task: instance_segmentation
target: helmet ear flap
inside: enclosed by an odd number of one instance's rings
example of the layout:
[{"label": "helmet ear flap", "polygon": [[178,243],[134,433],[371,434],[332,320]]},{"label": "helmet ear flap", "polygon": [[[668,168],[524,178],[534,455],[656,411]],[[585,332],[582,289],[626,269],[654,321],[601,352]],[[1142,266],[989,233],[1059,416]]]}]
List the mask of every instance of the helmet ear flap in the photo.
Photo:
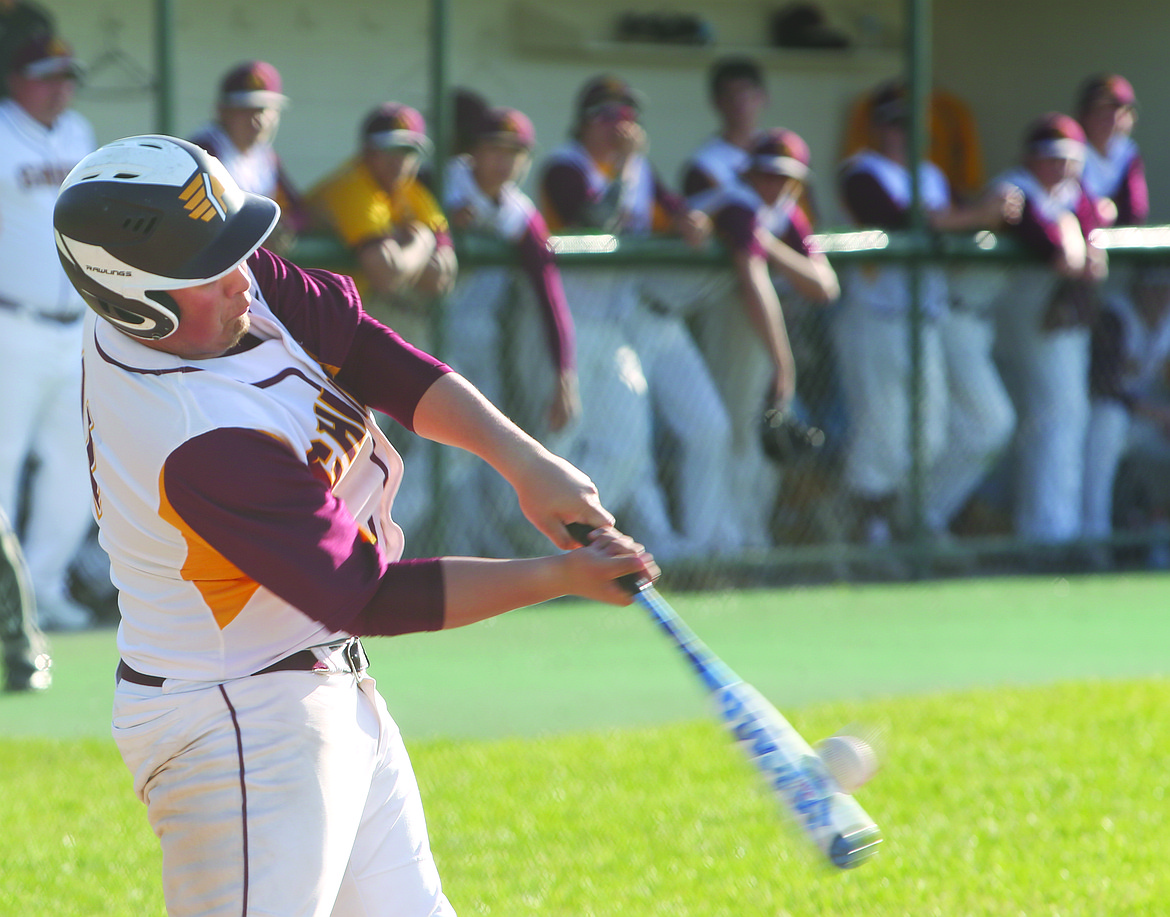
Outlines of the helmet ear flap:
[{"label": "helmet ear flap", "polygon": [[66,257],[65,250],[59,246],[58,251],[60,261],[67,276],[89,306],[100,315],[114,324],[125,333],[136,338],[148,340],[159,340],[168,336],[177,328],[179,320],[179,308],[173,297],[162,291],[146,291],[145,296],[158,304],[158,308],[152,308],[145,302],[117,296],[113,291],[100,287],[101,293],[94,293],[94,285],[87,281],[82,271],[70,257]]}]

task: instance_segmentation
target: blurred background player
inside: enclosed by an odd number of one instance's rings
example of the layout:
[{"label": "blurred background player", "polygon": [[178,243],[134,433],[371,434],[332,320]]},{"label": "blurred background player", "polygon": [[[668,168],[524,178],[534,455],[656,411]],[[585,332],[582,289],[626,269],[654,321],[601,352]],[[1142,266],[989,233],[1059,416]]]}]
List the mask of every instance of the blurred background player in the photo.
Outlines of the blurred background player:
[{"label": "blurred background player", "polygon": [[[844,272],[842,305],[834,319],[833,338],[849,423],[844,482],[853,500],[860,538],[874,545],[888,542],[903,504],[910,468],[908,383],[910,368],[909,325],[910,293],[907,269],[894,265],[854,265]],[[969,372],[962,359],[987,359],[991,341],[985,334],[983,346],[952,353],[947,338],[963,336],[967,326],[949,315],[947,280],[941,268],[929,267],[922,271],[922,425],[926,475],[924,520],[933,533],[945,534],[951,518],[982,479],[1012,430],[1012,412],[996,376]],[[907,106],[903,86],[893,81],[874,94],[871,109],[873,146],[847,160],[839,174],[842,199],[857,226],[899,230],[910,227],[911,175],[907,163]],[[919,178],[922,203],[930,227],[938,232],[993,227],[1018,214],[1019,196],[997,189],[969,207],[955,208],[946,178],[935,164],[923,161]],[[948,358],[969,387],[983,378],[987,389],[952,398]]]},{"label": "blurred background player", "polygon": [[769,102],[762,69],[750,58],[736,56],[718,59],[711,67],[708,78],[709,100],[719,119],[719,130],[695,150],[684,165],[681,185],[683,193],[688,199],[705,190],[734,183],[749,163],[751,144],[760,127],[760,117]]},{"label": "blurred background player", "polygon": [[[665,560],[702,553],[714,539],[708,492],[690,490],[677,500],[678,524],[669,515],[655,455],[656,423],[667,429],[676,451],[672,465],[683,470],[693,461],[705,471],[681,471],[684,480],[708,480],[724,471],[718,466],[719,442],[726,442],[726,417],[697,348],[679,317],[645,308],[639,297],[648,272],[586,266],[561,272],[577,331],[582,415],[569,455],[592,476],[607,501],[639,537],[655,545],[656,555]],[[579,91],[570,141],[547,157],[541,179],[541,203],[552,231],[586,231],[645,236],[655,232],[673,233],[696,245],[705,239],[709,223],[662,184],[646,156],[647,136],[639,121],[643,97],[617,76],[605,74],[589,79]],[[695,523],[695,512],[707,521]]]},{"label": "blurred background player", "polygon": [[1085,155],[1085,135],[1076,120],[1055,111],[1036,118],[1024,131],[1022,164],[997,177],[996,185],[1019,189],[1025,195],[1022,216],[1009,230],[1027,249],[1046,263],[1013,266],[1009,284],[996,308],[999,327],[995,354],[1017,411],[1018,422],[1014,446],[1014,520],[1016,533],[1025,538],[1053,544],[1074,539],[1080,534],[1086,432],[1089,415],[1090,329],[1098,286],[1109,270],[1104,252],[1089,242],[1089,233],[1103,222],[1095,200],[1084,190],[1079,178]]},{"label": "blurred background player", "polygon": [[[1114,522],[1114,489],[1119,465],[1129,452],[1141,468],[1131,475],[1128,488],[1131,492],[1138,486],[1150,499],[1151,507],[1125,507],[1147,514],[1166,511],[1170,504],[1164,473],[1170,457],[1170,405],[1165,388],[1165,376],[1170,350],[1170,269],[1156,267],[1135,269],[1127,288],[1117,286],[1106,296],[1092,331],[1090,374],[1091,407],[1086,441],[1082,533],[1087,538],[1103,538],[1112,534]],[[1107,550],[1094,550],[1090,557],[1095,567],[1111,566]],[[1152,523],[1157,515],[1127,520],[1130,524]]]},{"label": "blurred background player", "polygon": [[359,152],[308,192],[308,202],[354,254],[361,272],[356,278],[370,311],[418,346],[425,346],[431,337],[429,307],[437,297],[450,291],[458,270],[445,215],[418,177],[420,162],[433,151],[422,116],[415,109],[397,102],[386,102],[367,114],[359,131]]},{"label": "blurred background player", "polygon": [[[980,139],[976,121],[967,103],[955,94],[936,87],[929,96],[928,141],[927,158],[940,169],[947,180],[954,203],[972,201],[982,192],[986,180]],[[874,128],[874,108],[883,103],[883,96],[889,93],[892,84],[904,93],[905,89],[900,80],[893,83],[883,82],[857,99],[852,106],[848,115],[843,146],[843,158],[848,158],[865,149],[875,149],[878,141]]]},{"label": "blurred background player", "polygon": [[[0,407],[0,507],[19,529],[36,597],[39,624],[45,629],[72,630],[90,626],[93,614],[72,598],[67,583],[67,569],[92,523],[89,509],[92,499],[77,411],[81,396],[79,353],[84,304],[61,270],[53,238],[52,213],[58,189],[66,174],[96,146],[90,124],[70,107],[81,69],[68,46],[59,39],[44,33],[29,39],[14,52],[8,76],[9,97],[0,102],[0,317],[0,390],[6,394]],[[22,496],[21,483],[28,462],[35,457],[36,468]]]},{"label": "blurred background player", "polygon": [[[433,196],[417,177],[421,161],[433,151],[422,114],[407,105],[392,100],[368,112],[359,129],[359,152],[309,191],[307,203],[353,253],[359,266],[355,277],[367,311],[417,347],[433,349],[432,305],[452,289],[458,269],[446,218]],[[424,483],[433,463],[431,445],[405,435],[401,428],[383,416],[386,431],[423,483],[396,505],[400,523],[414,535],[426,524],[433,509],[432,488]]]},{"label": "blurred background player", "polygon": [[1129,81],[1117,74],[1098,74],[1088,78],[1079,89],[1076,108],[1077,118],[1086,136],[1085,159],[1080,180],[1087,192],[1101,202],[1108,202],[1106,215],[1112,225],[1131,226],[1145,224],[1149,213],[1149,197],[1143,159],[1132,134],[1136,121],[1136,95]]},{"label": "blurred background player", "polygon": [[766,459],[759,434],[764,411],[791,412],[796,394],[796,366],[787,331],[781,295],[823,305],[835,300],[840,292],[836,275],[825,257],[811,247],[808,219],[797,203],[809,173],[810,153],[803,139],[789,129],[777,128],[756,134],[734,181],[710,188],[689,199],[710,216],[718,238],[731,255],[733,272],[718,270],[705,285],[693,277],[691,295],[706,302],[688,301],[680,290],[676,294],[684,310],[690,310],[700,346],[730,418],[731,442],[727,480],[729,514],[734,520],[743,546],[759,548],[771,547],[771,517],[781,482],[779,470]]},{"label": "blurred background player", "polygon": [[[444,310],[443,354],[446,361],[539,441],[559,453],[558,437],[580,412],[573,323],[543,217],[519,186],[528,169],[536,139],[531,120],[517,109],[497,107],[481,112],[477,126],[471,129],[464,154],[450,160],[444,185],[445,205],[454,232],[504,241],[517,248],[520,271],[504,266],[485,266],[462,272]],[[501,478],[472,456],[455,456],[449,466],[454,498],[466,511],[455,531],[448,532],[444,543],[454,553],[511,553],[506,533],[528,529],[512,496]],[[472,491],[465,500],[457,495],[464,487]]]},{"label": "blurred background player", "polygon": [[45,690],[51,685],[51,662],[44,638],[36,624],[35,599],[18,541],[2,509],[0,509],[0,648],[3,660],[4,690],[10,692]]},{"label": "blurred background player", "polygon": [[[8,74],[13,53],[31,37],[54,33],[55,27],[52,15],[40,5],[22,0],[0,0],[0,74]],[[0,97],[7,95],[8,89],[6,82],[0,81]]]},{"label": "blurred background player", "polygon": [[288,249],[293,236],[309,227],[309,215],[298,193],[291,183],[273,146],[282,111],[289,102],[283,92],[279,71],[271,63],[255,60],[239,64],[227,72],[221,80],[214,119],[189,139],[220,160],[243,190],[273,198],[281,205],[281,221],[278,239],[270,239],[270,247]]}]

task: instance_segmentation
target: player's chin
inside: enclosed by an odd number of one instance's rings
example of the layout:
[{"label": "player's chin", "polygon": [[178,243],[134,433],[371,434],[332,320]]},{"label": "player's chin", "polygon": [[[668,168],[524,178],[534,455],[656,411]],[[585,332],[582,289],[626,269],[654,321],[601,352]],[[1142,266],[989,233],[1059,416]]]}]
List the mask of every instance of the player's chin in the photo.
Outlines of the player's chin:
[{"label": "player's chin", "polygon": [[225,350],[229,350],[237,345],[250,330],[250,313],[246,312],[230,321],[225,328],[225,336],[227,340]]}]

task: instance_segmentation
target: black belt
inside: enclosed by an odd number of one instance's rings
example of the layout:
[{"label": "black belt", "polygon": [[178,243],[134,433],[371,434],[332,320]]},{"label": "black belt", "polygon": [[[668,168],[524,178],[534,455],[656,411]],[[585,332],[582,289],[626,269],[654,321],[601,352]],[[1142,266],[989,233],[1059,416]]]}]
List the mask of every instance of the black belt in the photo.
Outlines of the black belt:
[{"label": "black belt", "polygon": [[[29,314],[36,319],[63,325],[73,324],[81,318],[84,312],[66,313],[51,313],[32,311]],[[15,312],[23,312],[22,307],[16,303],[0,298],[0,308]]]},{"label": "black belt", "polygon": [[[313,671],[320,661],[312,650],[304,649],[281,659],[269,666],[252,674],[253,676],[282,671]],[[116,682],[124,680],[134,684],[152,687],[161,687],[166,679],[162,677],[144,674],[136,671],[120,659],[116,672]],[[356,674],[363,672],[368,665],[368,659],[360,642],[355,639],[341,646],[349,672]]]}]

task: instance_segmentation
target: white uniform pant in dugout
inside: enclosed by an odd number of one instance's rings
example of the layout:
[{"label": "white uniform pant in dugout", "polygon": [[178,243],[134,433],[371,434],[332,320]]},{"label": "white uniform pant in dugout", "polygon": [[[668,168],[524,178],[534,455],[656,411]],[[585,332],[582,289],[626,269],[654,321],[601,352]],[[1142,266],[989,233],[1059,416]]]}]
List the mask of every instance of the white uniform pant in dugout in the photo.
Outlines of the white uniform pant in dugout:
[{"label": "white uniform pant in dugout", "polygon": [[47,607],[66,595],[66,570],[92,522],[93,497],[87,470],[85,445],[79,407],[81,400],[81,319],[66,324],[30,312],[0,309],[0,392],[5,393],[0,413],[5,436],[0,437],[0,504],[15,525],[21,472],[29,453],[35,454],[40,464],[27,494],[28,504],[22,546],[38,602]]},{"label": "white uniform pant in dugout", "polygon": [[431,854],[419,791],[400,733],[370,677],[284,670],[205,686],[175,681],[156,688],[120,681],[114,698],[113,734],[163,849],[163,882],[168,914],[177,917],[391,917],[453,917]]}]

